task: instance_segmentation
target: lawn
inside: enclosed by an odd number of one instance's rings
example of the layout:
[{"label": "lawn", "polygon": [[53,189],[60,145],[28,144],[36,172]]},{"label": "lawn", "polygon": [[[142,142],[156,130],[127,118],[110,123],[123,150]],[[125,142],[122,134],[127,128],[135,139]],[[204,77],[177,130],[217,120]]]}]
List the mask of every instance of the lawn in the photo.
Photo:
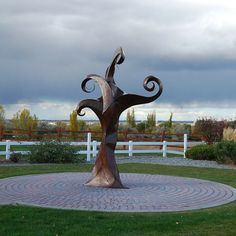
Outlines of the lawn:
[{"label": "lawn", "polygon": [[[67,235],[142,235],[236,235],[236,202],[230,204],[218,207],[202,210],[172,213],[109,213],[63,210],[49,209],[21,206],[0,206],[0,235]],[[172,175],[198,178],[215,181],[227,184],[236,188],[236,170],[211,169],[187,167],[165,166],[154,164],[119,164],[120,172],[141,173]],[[7,167],[0,167],[0,178],[29,174],[72,171],[91,171],[93,165],[85,164],[79,164],[53,165],[40,165]]]}]

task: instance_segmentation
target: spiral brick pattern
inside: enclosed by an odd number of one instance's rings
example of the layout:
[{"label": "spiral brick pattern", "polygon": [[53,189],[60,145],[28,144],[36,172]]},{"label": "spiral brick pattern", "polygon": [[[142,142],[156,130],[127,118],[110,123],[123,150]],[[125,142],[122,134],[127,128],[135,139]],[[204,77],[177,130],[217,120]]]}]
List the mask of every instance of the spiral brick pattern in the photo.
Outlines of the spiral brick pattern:
[{"label": "spiral brick pattern", "polygon": [[52,208],[87,210],[100,211],[127,212],[161,212],[182,211],[212,207],[228,203],[236,200],[236,189],[226,185],[214,182],[197,179],[169,176],[142,174],[121,174],[122,183],[129,189],[115,189],[90,187],[82,185],[90,178],[90,173],[58,173],[56,174],[44,174],[13,177],[0,180],[0,204],[21,204]]}]

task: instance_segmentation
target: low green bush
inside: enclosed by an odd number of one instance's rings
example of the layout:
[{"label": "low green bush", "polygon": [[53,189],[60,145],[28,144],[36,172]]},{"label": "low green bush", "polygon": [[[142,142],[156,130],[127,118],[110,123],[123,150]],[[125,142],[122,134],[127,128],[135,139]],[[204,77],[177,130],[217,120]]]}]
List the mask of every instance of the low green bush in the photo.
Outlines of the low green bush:
[{"label": "low green bush", "polygon": [[236,164],[236,142],[232,141],[228,141],[224,140],[224,141],[219,142],[216,144],[208,145],[204,144],[192,147],[191,149],[186,152],[186,157],[191,159],[200,160],[214,160],[218,162],[219,163],[223,163],[232,164],[230,163]]},{"label": "low green bush", "polygon": [[191,159],[198,160],[216,160],[215,145],[212,145],[202,144],[193,147],[186,152],[186,157]]},{"label": "low green bush", "polygon": [[217,162],[222,163],[229,163],[234,162],[232,163],[236,164],[236,142],[232,141],[228,141],[224,140],[226,141],[222,141],[216,144],[215,149],[217,160]]},{"label": "low green bush", "polygon": [[30,152],[31,150],[31,155],[30,153],[29,158],[30,162],[37,163],[66,163],[79,162],[83,160],[77,155],[77,151],[74,147],[67,143],[60,142],[60,141],[51,140],[49,141],[42,141],[37,145],[32,146]]}]

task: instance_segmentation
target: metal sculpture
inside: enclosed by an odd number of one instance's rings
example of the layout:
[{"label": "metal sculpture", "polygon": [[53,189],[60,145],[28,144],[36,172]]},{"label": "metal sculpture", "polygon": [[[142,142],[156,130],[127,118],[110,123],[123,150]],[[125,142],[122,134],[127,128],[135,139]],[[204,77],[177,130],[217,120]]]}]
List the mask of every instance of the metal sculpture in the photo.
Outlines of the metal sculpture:
[{"label": "metal sculpture", "polygon": [[[144,89],[150,92],[155,91],[156,84],[160,87],[155,95],[148,97],[124,93],[116,84],[114,80],[115,65],[123,63],[125,56],[121,47],[116,50],[112,61],[106,71],[105,78],[95,74],[88,75],[81,85],[83,91],[89,93],[95,90],[93,89],[88,89],[86,85],[88,81],[92,80],[98,83],[102,93],[101,97],[97,99],[87,99],[80,102],[77,108],[77,114],[81,116],[86,114],[81,112],[83,108],[88,107],[96,114],[100,121],[103,134],[102,140],[96,162],[92,172],[92,178],[84,185],[91,186],[117,188],[124,188],[120,178],[114,154],[117,140],[117,133],[119,121],[119,118],[122,112],[131,106],[141,104],[152,102],[160,96],[163,88],[160,80],[153,76],[146,77],[143,83]],[[147,85],[151,83],[151,87]]]}]

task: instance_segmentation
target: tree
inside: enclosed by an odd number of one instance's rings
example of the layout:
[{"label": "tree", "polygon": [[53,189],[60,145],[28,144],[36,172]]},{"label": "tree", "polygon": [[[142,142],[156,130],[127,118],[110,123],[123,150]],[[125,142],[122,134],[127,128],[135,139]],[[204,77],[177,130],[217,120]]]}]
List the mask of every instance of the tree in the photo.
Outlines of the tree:
[{"label": "tree", "polygon": [[191,129],[192,129],[191,125],[187,124],[183,124],[177,123],[172,125],[172,129],[171,129],[173,134],[191,134]]},{"label": "tree", "polygon": [[64,139],[64,132],[67,128],[67,124],[63,121],[56,121],[55,126],[55,130],[57,134],[57,137],[56,137],[58,141],[62,141],[60,140]]},{"label": "tree", "polygon": [[63,121],[59,121],[61,120],[55,122],[55,126],[56,130],[66,130],[67,128],[67,124]]},{"label": "tree", "polygon": [[173,115],[172,111],[169,118],[169,120],[164,122],[159,125],[160,127],[164,127],[164,130],[170,132],[173,125],[173,120],[172,122]]},{"label": "tree", "polygon": [[83,120],[78,120],[78,125],[79,131],[83,131],[87,129],[87,125],[85,121]]},{"label": "tree", "polygon": [[78,124],[77,117],[77,113],[76,111],[72,111],[70,115],[70,125],[69,123],[72,138],[75,139],[76,139],[78,135],[77,131],[78,133]]},{"label": "tree", "polygon": [[153,112],[147,115],[146,128],[147,131],[151,132],[155,129],[156,125],[156,114],[157,113]]},{"label": "tree", "polygon": [[129,109],[127,112],[127,114],[126,118],[127,124],[131,126],[132,128],[136,127],[135,114],[134,109],[132,109],[131,113]]},{"label": "tree", "polygon": [[3,106],[1,104],[0,106],[0,128],[5,126],[5,111]]},{"label": "tree", "polygon": [[173,117],[173,113],[171,112],[170,116],[168,121],[164,122],[159,125],[159,129],[161,130],[162,134],[162,135],[161,139],[164,140],[166,136],[166,133],[170,138],[171,136],[172,129],[173,123],[172,119]]},{"label": "tree", "polygon": [[39,122],[37,130],[38,130],[38,134],[40,139],[44,139],[48,137],[51,132],[52,134],[53,130],[55,133],[55,127],[53,125],[46,121],[42,121],[40,122]]},{"label": "tree", "polygon": [[[31,134],[32,135],[31,131],[34,130],[36,130],[38,126],[38,117],[37,119],[36,115],[31,115],[29,110],[28,109],[24,109],[21,111],[19,111],[13,115],[13,117],[11,121],[11,124],[14,129],[19,129],[21,130],[16,130],[16,133],[19,134],[19,137],[24,138],[28,136],[30,138]],[[28,132],[27,136],[26,133],[26,132]]]},{"label": "tree", "polygon": [[171,130],[173,123],[172,119],[173,117],[173,113],[171,112],[169,119],[169,121],[167,123],[167,127],[170,131]]},{"label": "tree", "polygon": [[29,128],[33,129],[37,129],[38,125],[38,120],[36,116],[37,115],[31,115],[29,110],[28,109],[24,109],[21,111],[19,111],[13,115],[13,117],[11,121],[13,128],[25,129],[28,130]]},{"label": "tree", "polygon": [[141,122],[136,125],[137,131],[141,133],[145,132],[146,128],[146,121],[143,121]]},{"label": "tree", "polygon": [[201,136],[201,138],[209,144],[211,144],[213,143],[221,140],[223,136],[223,131],[226,126],[227,126],[227,122],[223,120],[222,121],[218,121],[214,119],[210,119],[204,118],[202,119],[198,119],[195,123],[194,129],[194,133]]}]

